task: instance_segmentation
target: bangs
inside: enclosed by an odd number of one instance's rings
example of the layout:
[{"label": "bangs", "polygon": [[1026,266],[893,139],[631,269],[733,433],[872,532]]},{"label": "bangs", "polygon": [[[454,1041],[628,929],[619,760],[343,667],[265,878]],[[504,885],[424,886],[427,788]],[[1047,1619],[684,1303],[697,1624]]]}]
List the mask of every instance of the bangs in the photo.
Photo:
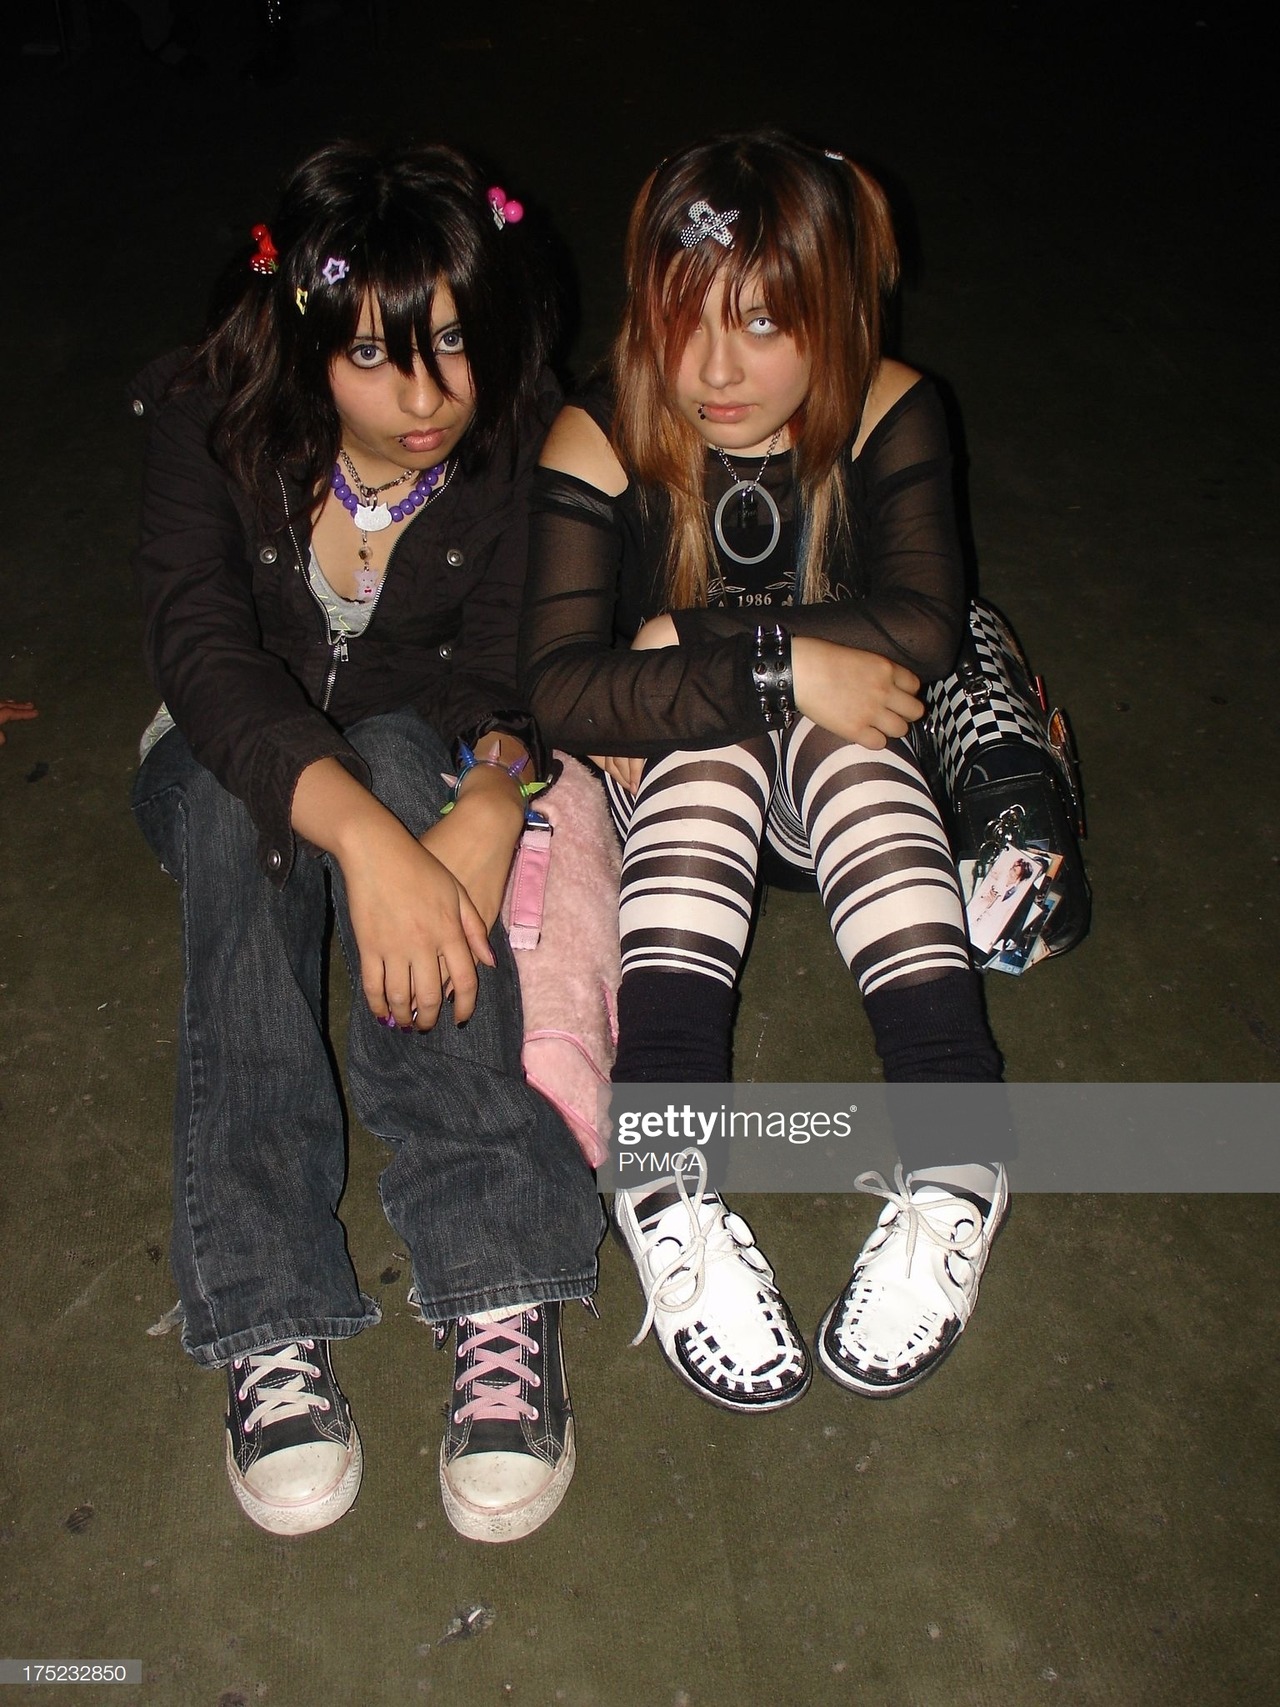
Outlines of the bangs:
[{"label": "bangs", "polygon": [[[368,296],[377,302],[382,322],[382,335],[389,359],[401,373],[408,375],[412,370],[415,353],[419,355],[433,381],[448,393],[449,389],[438,365],[433,346],[432,311],[440,275],[438,271],[416,275],[411,281],[385,281],[381,286],[371,285]],[[455,301],[455,313],[461,316]]]},{"label": "bangs", "polygon": [[651,305],[650,335],[655,348],[661,350],[664,378],[671,379],[679,365],[681,354],[696,328],[713,280],[722,274],[725,281],[721,322],[726,326],[741,324],[744,299],[750,297],[747,307],[759,302],[782,332],[793,338],[803,353],[813,346],[820,318],[810,279],[811,271],[796,248],[780,238],[778,224],[762,217],[760,208],[744,208],[741,197],[728,205],[739,206],[739,218],[732,223],[734,242],[728,250],[707,241],[688,249],[672,245],[663,268],[661,254],[654,258],[661,281],[644,293]]},{"label": "bangs", "polygon": [[469,303],[469,284],[480,264],[468,232],[420,225],[417,230],[406,230],[403,222],[386,220],[366,235],[362,269],[364,290],[377,303],[382,320],[382,334],[390,361],[403,373],[411,372],[415,350],[437,384],[445,385],[433,351],[432,311],[437,290],[443,282],[453,299],[455,315],[461,325]]},{"label": "bangs", "polygon": [[382,334],[390,360],[405,374],[412,369],[415,349],[432,368],[432,310],[439,281],[444,271],[441,255],[428,253],[424,246],[409,265],[395,268],[374,263],[365,268],[364,291],[377,305],[382,324]]},{"label": "bangs", "polygon": [[[295,289],[307,292],[305,313],[300,313],[294,334],[300,355],[305,351],[308,365],[326,371],[333,360],[350,348],[361,332],[371,331],[365,304],[376,303],[381,321],[380,333],[390,361],[405,375],[411,373],[416,350],[434,381],[448,391],[433,350],[432,313],[438,284],[449,277],[443,248],[416,232],[410,241],[379,242],[382,232],[370,231],[344,244],[340,236],[327,246],[304,245],[296,260],[299,282]],[[335,259],[347,262],[346,276],[329,283],[324,270]],[[459,322],[463,316],[458,291],[450,286]]]}]

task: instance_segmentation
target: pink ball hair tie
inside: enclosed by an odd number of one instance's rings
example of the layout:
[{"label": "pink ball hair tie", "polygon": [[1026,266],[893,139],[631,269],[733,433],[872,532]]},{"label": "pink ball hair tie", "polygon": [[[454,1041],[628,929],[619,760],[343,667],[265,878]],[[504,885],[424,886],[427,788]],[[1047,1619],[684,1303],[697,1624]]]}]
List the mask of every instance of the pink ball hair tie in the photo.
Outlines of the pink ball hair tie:
[{"label": "pink ball hair tie", "polygon": [[524,206],[517,200],[507,198],[506,193],[501,187],[495,185],[489,189],[487,197],[497,229],[502,230],[507,223],[516,224],[524,217]]}]

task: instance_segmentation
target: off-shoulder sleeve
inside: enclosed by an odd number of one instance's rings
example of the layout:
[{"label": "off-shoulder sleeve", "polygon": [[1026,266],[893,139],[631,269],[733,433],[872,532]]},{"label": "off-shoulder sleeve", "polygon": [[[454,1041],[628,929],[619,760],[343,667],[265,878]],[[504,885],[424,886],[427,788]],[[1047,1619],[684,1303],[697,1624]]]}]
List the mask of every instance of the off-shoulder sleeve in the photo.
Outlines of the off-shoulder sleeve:
[{"label": "off-shoulder sleeve", "polygon": [[708,748],[760,732],[765,725],[750,677],[751,637],[746,632],[693,638],[688,644],[656,651],[629,651],[630,635],[617,633],[620,576],[626,539],[616,503],[606,494],[568,474],[541,468],[535,478],[531,526],[531,551],[521,649],[521,677],[546,739],[573,752],[643,757],[659,756],[675,748]]},{"label": "off-shoulder sleeve", "polygon": [[[814,636],[882,655],[909,667],[925,681],[937,680],[952,668],[961,635],[965,608],[964,572],[955,517],[951,459],[945,415],[933,383],[921,379],[894,405],[877,425],[852,468],[849,484],[850,536],[842,547],[843,571],[838,577],[855,594],[819,604],[791,607],[777,614],[793,634]],[[674,613],[681,644],[694,646],[754,629],[760,620],[759,610],[698,609]]]}]

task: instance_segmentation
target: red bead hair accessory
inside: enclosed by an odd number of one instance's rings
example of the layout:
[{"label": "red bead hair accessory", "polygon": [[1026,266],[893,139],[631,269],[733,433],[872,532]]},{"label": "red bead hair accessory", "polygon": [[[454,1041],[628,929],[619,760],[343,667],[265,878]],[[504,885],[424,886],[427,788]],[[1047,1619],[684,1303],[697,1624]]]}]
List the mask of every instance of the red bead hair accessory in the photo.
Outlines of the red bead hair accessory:
[{"label": "red bead hair accessory", "polygon": [[501,187],[496,185],[488,190],[487,198],[497,229],[502,230],[507,223],[517,224],[524,216],[524,207],[519,201],[507,198],[506,193]]},{"label": "red bead hair accessory", "polygon": [[252,228],[251,235],[257,244],[257,251],[249,262],[252,270],[263,275],[269,275],[277,272],[278,262],[278,252],[266,225],[259,223]]}]

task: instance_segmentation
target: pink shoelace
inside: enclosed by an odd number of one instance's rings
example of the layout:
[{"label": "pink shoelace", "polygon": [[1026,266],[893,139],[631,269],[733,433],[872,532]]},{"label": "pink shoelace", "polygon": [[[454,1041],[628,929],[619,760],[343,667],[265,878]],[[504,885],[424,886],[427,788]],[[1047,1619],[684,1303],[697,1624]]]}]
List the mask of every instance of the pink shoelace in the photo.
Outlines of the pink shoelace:
[{"label": "pink shoelace", "polygon": [[[539,1348],[536,1341],[521,1331],[518,1325],[524,1315],[531,1322],[538,1320],[538,1311],[530,1310],[490,1323],[477,1324],[468,1320],[469,1337],[458,1345],[459,1357],[474,1357],[474,1362],[467,1374],[456,1381],[455,1390],[459,1392],[472,1385],[473,1397],[453,1415],[456,1423],[474,1420],[522,1421],[536,1419],[539,1411],[520,1396],[525,1382],[535,1387],[540,1385],[539,1377],[525,1366],[525,1352],[537,1354]],[[515,1377],[509,1384],[499,1385],[491,1378],[504,1375]],[[499,1339],[509,1342],[506,1349],[498,1350],[491,1343]],[[462,1324],[460,1320],[458,1330],[461,1339]]]}]

